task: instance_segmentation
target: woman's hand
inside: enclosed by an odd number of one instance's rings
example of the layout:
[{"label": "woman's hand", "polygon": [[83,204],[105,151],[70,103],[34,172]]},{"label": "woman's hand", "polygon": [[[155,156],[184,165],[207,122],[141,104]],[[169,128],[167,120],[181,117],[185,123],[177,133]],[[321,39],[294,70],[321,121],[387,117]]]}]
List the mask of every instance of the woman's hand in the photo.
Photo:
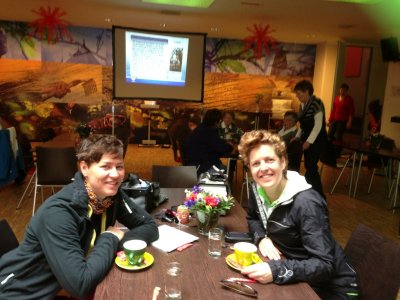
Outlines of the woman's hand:
[{"label": "woman's hand", "polygon": [[123,238],[125,233],[121,230],[116,227],[112,226],[109,226],[106,231],[107,232],[109,232],[113,234],[118,237],[118,238],[120,242]]},{"label": "woman's hand", "polygon": [[306,150],[310,147],[310,142],[309,144],[306,140],[306,142],[304,142],[302,147],[304,152]]},{"label": "woman's hand", "polygon": [[273,281],[272,273],[269,264],[264,262],[265,263],[259,263],[251,265],[242,269],[241,273],[248,276],[249,277],[256,280],[261,283],[265,283],[263,284],[269,283]]},{"label": "woman's hand", "polygon": [[264,238],[260,241],[259,245],[259,249],[261,253],[264,257],[268,257],[270,259],[275,260],[279,260],[280,258],[281,253],[273,244],[270,238]]}]

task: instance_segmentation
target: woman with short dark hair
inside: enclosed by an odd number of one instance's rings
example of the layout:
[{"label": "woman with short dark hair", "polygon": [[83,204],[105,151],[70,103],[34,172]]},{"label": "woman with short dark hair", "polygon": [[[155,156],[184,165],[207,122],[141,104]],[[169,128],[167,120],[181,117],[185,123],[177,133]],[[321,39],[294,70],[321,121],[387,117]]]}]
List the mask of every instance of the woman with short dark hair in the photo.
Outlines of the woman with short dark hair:
[{"label": "woman with short dark hair", "polygon": [[[25,236],[19,247],[3,255],[0,259],[0,299],[53,299],[62,287],[74,297],[79,299],[88,297],[106,275],[114,262],[116,251],[123,242],[130,239],[139,239],[150,243],[158,238],[158,229],[152,217],[143,209],[132,202],[120,189],[125,174],[123,158],[123,143],[115,137],[108,135],[92,135],[82,141],[77,154],[79,170],[75,175],[74,181],[49,198],[43,203],[29,223]],[[130,230],[125,233],[115,226],[116,220]]]},{"label": "woman with short dark hair", "polygon": [[327,143],[327,136],[325,120],[325,110],[323,102],[320,99],[313,95],[314,91],[312,83],[306,80],[302,80],[295,85],[294,90],[301,103],[301,110],[299,114],[299,120],[302,133],[301,138],[304,157],[304,165],[306,170],[305,177],[308,183],[309,183],[325,198],[318,168],[318,163],[322,153]]}]

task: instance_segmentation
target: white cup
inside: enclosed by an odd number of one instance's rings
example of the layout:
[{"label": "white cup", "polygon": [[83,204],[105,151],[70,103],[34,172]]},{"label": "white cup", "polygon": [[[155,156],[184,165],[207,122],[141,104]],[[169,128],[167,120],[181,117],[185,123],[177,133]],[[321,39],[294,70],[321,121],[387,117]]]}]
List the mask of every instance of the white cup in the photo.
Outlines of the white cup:
[{"label": "white cup", "polygon": [[209,241],[208,246],[208,253],[211,257],[216,258],[220,257],[221,256],[222,248],[223,234],[223,230],[219,228],[212,228],[211,230],[210,228],[208,240]]}]

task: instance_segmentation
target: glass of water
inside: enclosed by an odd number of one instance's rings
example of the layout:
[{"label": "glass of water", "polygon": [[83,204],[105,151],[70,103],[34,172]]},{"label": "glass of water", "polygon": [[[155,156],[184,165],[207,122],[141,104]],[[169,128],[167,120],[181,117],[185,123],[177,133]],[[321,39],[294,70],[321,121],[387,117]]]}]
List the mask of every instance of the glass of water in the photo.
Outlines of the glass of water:
[{"label": "glass of water", "polygon": [[209,237],[208,242],[209,240],[208,249],[208,253],[211,257],[216,258],[217,258],[221,256],[222,248],[223,234],[223,230],[220,228],[211,228],[209,232]]},{"label": "glass of water", "polygon": [[172,262],[167,264],[167,267],[165,275],[165,299],[168,300],[178,300],[182,299],[182,267],[180,263],[178,262]]}]

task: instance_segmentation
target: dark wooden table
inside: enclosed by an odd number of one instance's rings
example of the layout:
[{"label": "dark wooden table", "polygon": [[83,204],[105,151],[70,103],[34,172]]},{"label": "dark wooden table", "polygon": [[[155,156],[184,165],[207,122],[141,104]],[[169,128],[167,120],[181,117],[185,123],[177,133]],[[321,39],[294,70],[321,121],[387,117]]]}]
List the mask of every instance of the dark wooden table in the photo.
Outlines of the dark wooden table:
[{"label": "dark wooden table", "polygon": [[[168,262],[177,261],[183,265],[183,299],[252,299],[246,296],[237,294],[220,286],[220,280],[232,277],[244,277],[239,272],[229,267],[225,261],[225,257],[234,252],[228,247],[224,248],[220,258],[214,259],[209,256],[207,251],[208,245],[207,237],[197,235],[196,221],[192,220],[183,230],[201,237],[194,245],[180,252],[176,251],[166,254],[150,245],[146,250],[154,256],[155,261],[153,265],[147,269],[132,272],[123,270],[114,265],[107,276],[97,287],[94,299],[137,299],[150,300],[155,286],[163,288],[164,284],[163,274]],[[251,283],[251,285],[258,291],[259,299],[320,299],[307,283],[284,285]],[[247,231],[246,211],[237,203],[226,216],[221,216],[218,224],[222,226],[228,231]],[[161,192],[168,196],[169,200],[153,212],[155,213],[164,208],[169,208],[174,205],[182,204],[184,197],[184,189],[161,189]],[[164,299],[164,295],[161,290],[158,300]]]},{"label": "dark wooden table", "polygon": [[[396,180],[394,187],[398,186],[399,182],[400,166],[400,150],[396,148],[391,149],[387,149],[377,148],[371,147],[370,143],[365,141],[353,142],[347,142],[344,141],[340,142],[335,142],[335,146],[336,145],[343,149],[347,149],[353,151],[353,153],[349,160],[352,160],[352,168],[349,189],[349,196],[351,196],[353,182],[354,180],[353,199],[355,196],[357,191],[359,176],[363,160],[363,155],[374,155],[382,158],[386,158],[389,160],[388,165],[390,167],[389,172],[389,182],[393,181],[392,180],[391,175],[392,174],[391,169],[392,164],[396,161],[398,161],[397,176]],[[343,172],[347,165],[347,161],[344,166],[331,191],[331,195],[340,179]],[[392,206],[395,206],[397,201],[397,189],[395,187],[393,196]],[[357,172],[355,180],[354,179],[354,172]],[[357,162],[357,157],[358,159],[358,165]]]}]

